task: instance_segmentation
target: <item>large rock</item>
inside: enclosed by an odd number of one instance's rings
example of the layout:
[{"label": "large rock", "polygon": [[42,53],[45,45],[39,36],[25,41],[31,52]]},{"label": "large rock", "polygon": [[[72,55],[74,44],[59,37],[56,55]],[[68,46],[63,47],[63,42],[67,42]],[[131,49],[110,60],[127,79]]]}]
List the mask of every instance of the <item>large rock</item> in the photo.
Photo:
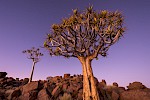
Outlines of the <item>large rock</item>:
[{"label": "large rock", "polygon": [[23,94],[17,98],[19,99],[17,100],[30,100],[29,97],[30,97],[30,93],[25,93],[27,94]]},{"label": "large rock", "polygon": [[61,79],[62,81],[62,76],[56,76],[52,78],[50,78],[52,79],[48,81],[50,82],[59,83],[60,81]]},{"label": "large rock", "polygon": [[44,89],[48,89],[46,90],[50,93],[52,93],[53,89],[56,87],[56,83],[44,83]]},{"label": "large rock", "polygon": [[0,78],[2,78],[6,77],[7,73],[5,72],[0,72]]},{"label": "large rock", "polygon": [[21,95],[21,91],[20,88],[16,88],[15,90],[11,91],[8,97],[9,100],[13,100],[11,99],[16,98],[20,96]]},{"label": "large rock", "polygon": [[7,97],[13,93],[14,91],[14,89],[9,89],[5,91],[5,96]]},{"label": "large rock", "polygon": [[67,91],[69,84],[70,83],[66,83],[62,85],[62,89],[65,93]]},{"label": "large rock", "polygon": [[28,93],[29,92],[33,90],[37,90],[39,87],[39,82],[37,81],[33,82],[31,82],[23,86],[23,89],[22,94]]},{"label": "large rock", "polygon": [[4,100],[5,98],[5,90],[4,89],[0,89],[0,100]]},{"label": "large rock", "polygon": [[112,95],[111,96],[112,100],[118,100],[119,98],[119,94],[114,91],[112,91]]},{"label": "large rock", "polygon": [[139,90],[135,89],[137,90],[130,90],[122,92],[120,96],[120,100],[150,100],[150,90],[149,89],[145,89]]},{"label": "large rock", "polygon": [[128,87],[127,85],[128,90],[132,90],[141,89],[145,89],[146,87],[140,82],[132,82],[134,83],[130,83]]},{"label": "large rock", "polygon": [[[32,90],[28,92],[23,94],[20,96],[19,96],[17,100],[37,100],[38,90]],[[16,100],[16,99],[15,98],[15,100]]]},{"label": "large rock", "polygon": [[59,94],[62,90],[62,85],[57,85],[52,92],[52,94],[53,98],[59,97],[58,96]]},{"label": "large rock", "polygon": [[39,90],[38,97],[37,96],[38,100],[51,100],[50,97],[50,93],[47,93],[49,92],[45,89],[42,89],[40,92]]},{"label": "large rock", "polygon": [[83,89],[80,89],[77,95],[77,100],[83,100]]}]

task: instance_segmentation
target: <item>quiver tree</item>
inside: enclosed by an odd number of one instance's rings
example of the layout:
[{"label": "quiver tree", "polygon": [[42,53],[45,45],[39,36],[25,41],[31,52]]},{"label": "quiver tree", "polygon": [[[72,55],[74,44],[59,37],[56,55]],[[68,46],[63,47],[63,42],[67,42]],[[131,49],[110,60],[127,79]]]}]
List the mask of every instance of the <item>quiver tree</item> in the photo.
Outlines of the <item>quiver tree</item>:
[{"label": "quiver tree", "polygon": [[100,100],[100,98],[94,81],[94,77],[91,65],[92,60],[96,58],[97,59],[99,54],[100,55],[104,57],[107,56],[107,52],[111,45],[112,45],[117,41],[118,41],[123,34],[124,32],[123,21],[123,17],[121,13],[117,11],[113,12],[105,11],[107,10],[100,11],[98,12],[93,10],[93,7],[89,7],[83,12],[78,12],[78,10],[77,9],[73,10],[73,14],[68,18],[63,19],[61,23],[59,24],[53,24],[51,34],[47,34],[47,37],[44,43],[44,47],[48,50],[50,55],[61,56],[67,57],[68,58],[73,57],[78,58],[82,65],[83,75],[83,100]]},{"label": "quiver tree", "polygon": [[29,81],[30,83],[32,80],[34,69],[36,63],[40,61],[40,56],[43,56],[43,54],[41,53],[39,48],[35,49],[37,48],[33,47],[31,49],[25,50],[22,52],[27,54],[27,58],[32,60],[33,62],[31,73]]}]

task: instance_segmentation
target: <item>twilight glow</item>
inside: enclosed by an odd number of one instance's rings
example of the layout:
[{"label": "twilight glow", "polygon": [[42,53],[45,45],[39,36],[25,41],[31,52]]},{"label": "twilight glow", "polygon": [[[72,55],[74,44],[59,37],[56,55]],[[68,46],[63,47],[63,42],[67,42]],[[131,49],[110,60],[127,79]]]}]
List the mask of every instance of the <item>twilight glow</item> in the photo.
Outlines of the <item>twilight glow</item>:
[{"label": "twilight glow", "polygon": [[[112,84],[113,82],[117,82],[121,86],[126,86],[130,83],[134,81],[139,81],[148,87],[150,87],[150,78],[149,80],[150,72],[150,39],[149,41],[150,33],[150,12],[149,14],[150,6],[150,1],[146,0],[136,1],[138,0],[106,0],[99,0],[95,1],[87,0],[78,1],[58,0],[43,0],[45,1],[39,0],[22,0],[24,1],[16,0],[11,1],[1,0],[0,3],[0,65],[0,71],[6,71],[9,77],[22,78],[29,77],[32,65],[32,61],[27,59],[25,55],[21,52],[32,47],[38,47],[43,46],[43,43],[46,37],[46,34],[50,32],[52,23],[60,23],[62,18],[68,17],[72,13],[72,9],[77,8],[82,11],[83,10],[90,5],[93,5],[94,9],[98,11],[100,10],[119,11],[123,14],[125,18],[124,25],[127,29],[125,33],[124,38],[120,39],[119,42],[114,45],[109,49],[108,53],[109,55],[105,58],[99,56],[99,60],[94,60],[92,63],[93,70],[95,77],[97,77],[100,82],[104,78],[108,84]],[[82,74],[82,70],[80,62],[76,58],[67,59],[63,57],[50,57],[48,53],[45,49],[40,49],[44,55],[41,59],[41,61],[36,64],[34,73],[33,78],[35,80],[44,79],[48,76],[52,76],[63,75],[64,73],[77,74]]]}]

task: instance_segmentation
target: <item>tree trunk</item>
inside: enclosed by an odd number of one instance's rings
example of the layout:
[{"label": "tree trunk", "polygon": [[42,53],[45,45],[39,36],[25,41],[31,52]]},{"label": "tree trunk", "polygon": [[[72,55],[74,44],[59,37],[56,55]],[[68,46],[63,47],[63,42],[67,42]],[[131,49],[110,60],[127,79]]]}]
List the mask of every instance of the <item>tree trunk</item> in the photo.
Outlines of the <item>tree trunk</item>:
[{"label": "tree trunk", "polygon": [[98,92],[96,86],[94,79],[93,70],[92,72],[91,61],[93,61],[87,58],[81,58],[83,59],[79,59],[82,65],[83,75],[83,100],[100,100]]},{"label": "tree trunk", "polygon": [[34,70],[35,64],[37,62],[33,62],[31,73],[29,81],[29,83],[33,81],[32,80]]}]

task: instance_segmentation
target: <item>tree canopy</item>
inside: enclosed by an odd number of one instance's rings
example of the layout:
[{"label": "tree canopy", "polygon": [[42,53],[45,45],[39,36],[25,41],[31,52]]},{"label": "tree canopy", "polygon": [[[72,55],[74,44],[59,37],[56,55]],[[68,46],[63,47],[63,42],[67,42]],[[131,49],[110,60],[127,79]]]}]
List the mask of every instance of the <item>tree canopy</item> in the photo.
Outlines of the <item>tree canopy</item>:
[{"label": "tree canopy", "polygon": [[35,49],[37,48],[33,47],[30,49],[29,49],[22,51],[22,53],[26,53],[27,54],[27,58],[30,59],[32,59],[33,62],[37,62],[36,63],[40,61],[40,56],[43,56],[43,54],[41,53],[39,48]]},{"label": "tree canopy", "polygon": [[83,11],[83,12],[78,11],[78,9],[73,10],[73,14],[68,18],[64,18],[60,24],[53,24],[52,26],[52,30],[50,34],[47,34],[47,37],[44,43],[44,47],[46,47],[49,51],[50,55],[62,56],[69,57],[89,57],[92,59],[97,58],[99,54],[105,57],[110,46],[114,44],[117,40],[118,41],[123,34],[125,29],[123,26],[123,21],[124,19],[121,13],[117,11],[113,12],[105,11],[107,10],[97,11],[93,10],[92,6]]}]

